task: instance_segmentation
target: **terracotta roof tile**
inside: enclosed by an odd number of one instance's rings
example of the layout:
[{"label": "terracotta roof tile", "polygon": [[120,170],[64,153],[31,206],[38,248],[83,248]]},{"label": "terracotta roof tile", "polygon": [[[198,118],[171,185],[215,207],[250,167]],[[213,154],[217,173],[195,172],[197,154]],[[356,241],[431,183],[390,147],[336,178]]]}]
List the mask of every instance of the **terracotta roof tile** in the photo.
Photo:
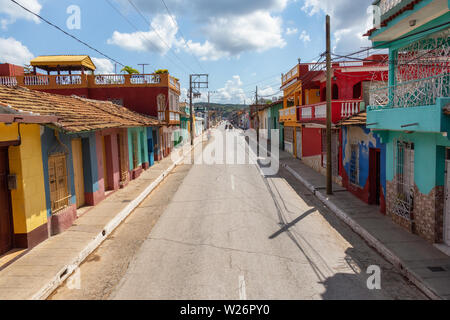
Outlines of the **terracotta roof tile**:
[{"label": "terracotta roof tile", "polygon": [[65,96],[41,92],[19,87],[13,87],[0,86],[0,104],[7,105],[16,110],[23,112],[31,112],[38,115],[55,115],[60,119],[55,125],[68,132],[79,132],[110,128],[125,127],[154,126],[160,125],[160,122],[155,118],[139,114],[121,106],[105,101],[89,100],[74,96]]}]

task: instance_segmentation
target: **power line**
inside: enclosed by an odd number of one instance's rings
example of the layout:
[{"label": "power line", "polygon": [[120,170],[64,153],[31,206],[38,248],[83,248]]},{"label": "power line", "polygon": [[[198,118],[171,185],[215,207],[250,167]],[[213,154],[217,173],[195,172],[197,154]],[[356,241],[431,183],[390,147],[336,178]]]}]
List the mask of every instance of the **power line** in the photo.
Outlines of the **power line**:
[{"label": "power line", "polygon": [[[161,0],[167,11],[169,16],[177,27],[178,27],[182,39],[188,48],[192,51],[188,43],[185,39],[184,34],[183,34],[181,29],[171,13],[169,9],[164,0]],[[206,71],[205,70],[200,63],[197,57],[193,54],[192,54],[200,68],[204,71]]]},{"label": "power line", "polygon": [[103,56],[112,61],[124,67],[125,67],[125,65],[112,58],[95,48],[73,35],[67,32],[58,26],[49,21],[38,14],[30,10],[14,0],[10,1],[14,3],[26,11],[35,16],[49,25],[53,27],[82,44],[87,47]]},{"label": "power line", "polygon": [[193,72],[195,71],[187,65],[183,60],[181,60],[177,54],[173,52],[171,46],[170,47],[156,29],[152,26],[151,22],[147,19],[140,9],[136,6],[132,0],[128,0],[128,1],[133,7],[145,22],[150,25],[150,26],[155,33],[160,39],[162,42],[177,59],[190,70]]}]

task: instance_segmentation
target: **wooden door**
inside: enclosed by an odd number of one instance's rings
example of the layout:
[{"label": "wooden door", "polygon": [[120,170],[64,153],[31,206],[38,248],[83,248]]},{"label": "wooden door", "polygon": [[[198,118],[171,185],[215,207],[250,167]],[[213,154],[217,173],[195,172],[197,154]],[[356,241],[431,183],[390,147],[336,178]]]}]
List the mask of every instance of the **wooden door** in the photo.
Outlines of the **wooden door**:
[{"label": "wooden door", "polygon": [[83,161],[82,150],[82,143],[81,139],[73,139],[72,142],[72,154],[73,158],[74,176],[75,193],[76,197],[76,201],[77,209],[85,204],[85,200],[84,177]]},{"label": "wooden door", "polygon": [[302,157],[302,133],[301,128],[297,128],[296,135],[296,141],[297,153],[296,155],[298,159],[301,159]]},{"label": "wooden door", "polygon": [[109,185],[107,167],[106,146],[105,137],[106,136],[102,136],[102,157],[103,171],[104,187],[105,191],[109,190]]},{"label": "wooden door", "polygon": [[369,184],[370,182],[369,191],[369,204],[380,205],[381,189],[381,171],[380,150],[371,148],[370,147],[369,156]]},{"label": "wooden door", "polygon": [[444,243],[449,246],[450,246],[450,171],[449,173],[450,167],[450,160],[446,160],[446,167],[445,188],[445,193],[444,214]]},{"label": "wooden door", "polygon": [[1,255],[9,251],[13,246],[13,236],[12,219],[10,203],[10,197],[7,183],[8,167],[8,148],[0,148],[0,255]]}]

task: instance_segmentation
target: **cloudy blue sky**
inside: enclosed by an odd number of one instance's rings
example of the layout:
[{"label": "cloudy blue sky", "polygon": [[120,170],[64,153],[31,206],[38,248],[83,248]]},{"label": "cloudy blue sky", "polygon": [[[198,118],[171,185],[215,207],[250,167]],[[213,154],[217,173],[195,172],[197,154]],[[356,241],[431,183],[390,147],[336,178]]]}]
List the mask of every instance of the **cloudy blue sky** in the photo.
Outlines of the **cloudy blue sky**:
[{"label": "cloudy blue sky", "polygon": [[[188,85],[188,73],[210,73],[210,90],[216,91],[211,101],[225,103],[249,103],[257,84],[262,95],[271,95],[279,90],[281,73],[287,71],[296,64],[298,57],[304,62],[313,62],[324,49],[325,44],[324,27],[326,13],[332,16],[333,50],[338,53],[349,53],[370,44],[363,36],[367,28],[367,9],[373,0],[130,0],[16,0],[21,4],[78,37],[122,64],[139,68],[138,63],[148,63],[146,71],[152,71],[160,68],[169,69],[170,73],[179,78],[184,92]],[[25,65],[35,56],[51,54],[87,54],[93,57],[100,73],[113,73],[115,64],[27,13],[9,0],[0,0],[0,63],[7,62]],[[71,4],[80,7],[81,28],[68,30],[67,21],[70,15],[66,11]]]}]

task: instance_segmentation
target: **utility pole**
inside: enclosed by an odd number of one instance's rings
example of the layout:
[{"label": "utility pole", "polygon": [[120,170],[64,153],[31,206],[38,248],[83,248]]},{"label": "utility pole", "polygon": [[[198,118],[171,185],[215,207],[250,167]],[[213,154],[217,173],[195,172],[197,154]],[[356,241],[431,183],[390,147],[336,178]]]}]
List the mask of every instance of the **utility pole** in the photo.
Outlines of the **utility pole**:
[{"label": "utility pole", "polygon": [[[208,88],[208,74],[191,74],[190,77],[189,86],[190,108],[190,121],[191,125],[190,129],[191,141],[191,146],[195,145],[194,144],[194,133],[193,112],[193,89],[198,90],[204,88]],[[195,97],[201,96],[200,92],[196,91],[195,93]]]},{"label": "utility pole", "polygon": [[137,65],[142,66],[142,74],[145,74],[145,66],[148,66],[150,64],[139,64]]},{"label": "utility pole", "polygon": [[259,155],[259,141],[260,143],[259,134],[259,127],[260,123],[259,118],[259,112],[258,95],[258,86],[256,86],[255,98],[256,100],[256,122],[257,140],[257,158]]},{"label": "utility pole", "polygon": [[332,100],[331,75],[332,71],[331,60],[331,43],[330,36],[331,38],[330,23],[330,17],[328,14],[326,17],[326,50],[327,80],[326,89],[327,111],[327,120],[326,137],[327,143],[326,176],[327,176],[326,189],[327,195],[333,195],[332,184],[332,164],[331,157],[332,159],[331,136],[331,116]]}]

